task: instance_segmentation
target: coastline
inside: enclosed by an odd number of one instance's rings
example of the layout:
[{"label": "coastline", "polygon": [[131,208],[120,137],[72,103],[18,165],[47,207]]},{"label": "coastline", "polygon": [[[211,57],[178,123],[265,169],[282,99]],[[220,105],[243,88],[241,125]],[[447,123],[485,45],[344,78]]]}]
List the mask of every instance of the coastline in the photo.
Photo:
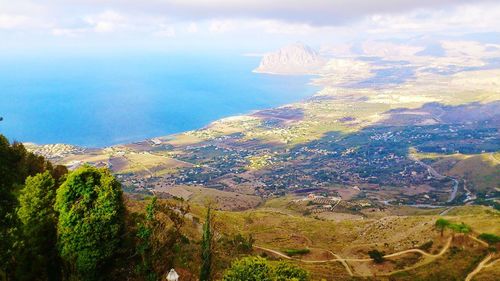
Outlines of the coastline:
[{"label": "coastline", "polygon": [[[92,64],[78,57],[53,62],[49,72],[41,72],[50,65],[44,61],[35,67],[26,62],[20,63],[19,75],[4,75],[0,80],[0,86],[4,91],[4,95],[16,97],[0,104],[0,111],[5,120],[0,123],[0,130],[12,141],[31,142],[43,145],[61,143],[100,148],[174,134],[202,128],[219,119],[236,115],[250,114],[255,110],[266,109],[299,101],[316,93],[317,88],[308,84],[310,79],[304,76],[288,77],[284,76],[255,74],[251,71],[258,66],[259,58],[255,57],[236,56],[208,56],[199,58],[191,56],[172,57],[163,55],[154,60],[150,56],[127,58],[105,62],[90,60]],[[11,85],[26,85],[21,91]],[[38,77],[44,77],[42,83],[35,81]]]},{"label": "coastline", "polygon": [[181,135],[191,132],[204,130],[209,128],[214,124],[225,120],[241,118],[252,116],[262,111],[277,109],[286,107],[303,102],[317,95],[321,91],[320,86],[312,83],[312,78],[320,74],[305,73],[303,74],[294,74],[266,72],[258,71],[255,69],[250,72],[257,74],[287,77],[293,78],[294,77],[310,77],[305,85],[316,88],[313,93],[294,102],[290,103],[284,103],[277,106],[268,107],[257,109],[253,109],[249,111],[236,114],[233,114],[219,118],[209,122],[202,126],[191,130],[187,130],[165,135],[160,135],[147,138],[144,138],[129,142],[120,142],[111,145],[97,146],[90,146],[80,145],[63,142],[41,144],[31,141],[21,142],[24,144],[31,147],[55,147],[59,148],[64,147],[71,147],[71,150],[102,150],[119,146],[130,145],[144,142],[145,141],[150,141],[154,139],[168,139],[172,140]]}]

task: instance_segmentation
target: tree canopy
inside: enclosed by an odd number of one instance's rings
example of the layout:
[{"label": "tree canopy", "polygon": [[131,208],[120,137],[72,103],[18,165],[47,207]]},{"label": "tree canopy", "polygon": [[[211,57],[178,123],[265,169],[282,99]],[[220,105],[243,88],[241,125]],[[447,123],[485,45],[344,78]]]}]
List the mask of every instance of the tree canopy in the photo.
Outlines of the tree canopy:
[{"label": "tree canopy", "polygon": [[48,170],[52,170],[52,165],[41,156],[37,156],[27,151],[23,145],[15,142],[11,144],[3,135],[0,135],[0,274],[10,276],[13,272],[14,250],[15,242],[18,239],[17,235],[19,235],[18,220],[15,210],[18,204],[16,195],[24,183],[26,178]]},{"label": "tree canopy", "polygon": [[120,244],[124,225],[123,220],[124,208],[120,183],[111,174],[107,169],[99,169],[88,166],[84,166],[72,172],[57,191],[56,209],[59,213],[58,230],[60,255],[69,265],[82,280],[94,280],[99,279],[97,275],[109,263],[111,258],[116,254]]},{"label": "tree canopy", "polygon": [[136,265],[135,271],[138,276],[144,280],[159,280],[159,276],[166,274],[168,269],[174,267],[175,258],[179,256],[179,248],[185,237],[181,234],[181,229],[185,222],[184,215],[189,211],[189,207],[182,202],[176,200],[168,202],[159,200],[154,196],[146,206],[145,214],[139,218],[135,233],[136,247],[135,252],[139,259]]},{"label": "tree canopy", "polygon": [[450,224],[451,223],[447,220],[442,218],[438,218],[440,219],[436,220],[435,224],[436,230],[437,228],[440,232],[442,237],[444,232],[444,231]]},{"label": "tree canopy", "polygon": [[17,277],[20,279],[29,280],[44,279],[55,280],[59,277],[59,272],[57,258],[56,244],[57,238],[56,233],[57,215],[53,208],[55,202],[56,192],[56,184],[49,171],[32,176],[28,177],[19,197],[19,208],[17,214],[21,223],[21,227],[23,245],[19,254],[22,258],[18,260],[19,266]]}]

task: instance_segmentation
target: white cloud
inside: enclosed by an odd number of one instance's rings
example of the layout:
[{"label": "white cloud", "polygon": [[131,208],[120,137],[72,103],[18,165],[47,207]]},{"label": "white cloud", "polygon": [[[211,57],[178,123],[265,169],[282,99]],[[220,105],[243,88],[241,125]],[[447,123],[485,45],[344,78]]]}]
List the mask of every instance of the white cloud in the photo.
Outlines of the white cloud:
[{"label": "white cloud", "polygon": [[[113,6],[122,10],[127,13],[162,14],[167,14],[185,21],[192,21],[235,18],[245,18],[268,19],[315,25],[338,25],[375,14],[394,14],[403,13],[417,9],[441,9],[469,3],[473,4],[495,2],[494,0],[386,0],[382,1],[366,0],[276,0],[271,1],[267,0],[163,0],[145,0],[141,1],[133,0],[72,0],[71,5],[87,7],[91,6],[108,7]],[[54,5],[63,5],[60,0],[45,0]],[[35,0],[15,0],[31,2]]]},{"label": "white cloud", "polygon": [[51,23],[47,20],[40,18],[22,14],[9,14],[3,13],[5,14],[0,14],[0,30],[36,30],[50,27]]},{"label": "white cloud", "polygon": [[155,32],[154,33],[155,36],[160,37],[164,37],[168,38],[175,37],[176,35],[176,31],[174,27],[173,26],[161,25],[160,24],[160,29]]},{"label": "white cloud", "polygon": [[307,34],[313,32],[317,32],[323,29],[319,27],[314,27],[308,24],[292,23],[280,21],[272,20],[260,20],[255,22],[255,26],[263,30],[264,32],[272,34],[289,34],[287,35]]},{"label": "white cloud", "polygon": [[400,33],[452,31],[457,32],[477,32],[500,31],[500,4],[497,3],[493,4],[473,5],[464,5],[458,6],[452,9],[422,10],[418,10],[407,13],[397,14],[376,14],[368,17],[365,23],[368,32],[373,33]]},{"label": "white cloud", "polygon": [[224,33],[232,31],[236,29],[237,29],[236,22],[229,20],[212,20],[209,26],[209,31],[212,33]]},{"label": "white cloud", "polygon": [[121,27],[125,26],[126,18],[122,15],[117,12],[113,11],[105,11],[105,12],[95,15],[84,16],[84,21],[88,24],[93,27],[94,31],[102,33],[108,32],[112,32]]},{"label": "white cloud", "polygon": [[89,29],[80,28],[55,28],[51,30],[52,35],[62,37],[75,37],[89,31],[87,30]]},{"label": "white cloud", "polygon": [[186,29],[187,32],[190,33],[197,33],[198,31],[198,25],[196,23],[192,22],[191,22]]},{"label": "white cloud", "polygon": [[0,17],[0,29],[11,29],[19,27],[25,24],[29,21],[29,18],[25,17],[26,16],[15,15],[1,14]]},{"label": "white cloud", "polygon": [[[265,52],[264,45],[275,46],[282,43],[300,40],[315,45],[337,43],[359,42],[368,39],[407,38],[430,37],[434,35],[458,36],[462,34],[477,32],[500,32],[500,5],[499,1],[445,0],[388,0],[384,1],[362,0],[256,0],[252,1],[240,0],[79,0],[66,1],[57,0],[0,0],[0,29],[3,33],[23,29],[22,35],[28,38],[32,33],[71,37],[78,36],[92,40],[107,40],[113,33],[124,40],[147,38],[152,35],[160,37],[176,37],[188,40],[204,40],[215,33],[225,43],[229,42],[257,46],[256,50]],[[93,33],[105,33],[107,36],[96,36],[92,37]],[[198,36],[182,36],[189,33],[196,33]]]}]

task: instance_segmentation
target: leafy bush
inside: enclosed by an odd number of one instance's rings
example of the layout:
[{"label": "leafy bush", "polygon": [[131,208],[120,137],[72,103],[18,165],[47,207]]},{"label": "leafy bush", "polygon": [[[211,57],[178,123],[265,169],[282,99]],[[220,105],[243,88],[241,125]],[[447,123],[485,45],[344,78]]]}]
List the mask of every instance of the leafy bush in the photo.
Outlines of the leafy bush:
[{"label": "leafy bush", "polygon": [[472,228],[464,223],[459,223],[461,224],[451,224],[447,227],[449,228],[453,231],[457,233],[466,234],[470,233],[472,230]]},{"label": "leafy bush", "polygon": [[383,263],[385,261],[384,257],[385,253],[383,252],[381,252],[375,249],[368,252],[368,253],[371,259],[372,258],[375,263]]},{"label": "leafy bush", "polygon": [[419,249],[423,250],[424,251],[428,251],[432,248],[433,242],[432,240],[426,242],[420,246],[419,245]]},{"label": "leafy bush", "polygon": [[298,281],[305,281],[309,280],[309,273],[306,271],[290,263],[284,262],[279,262],[275,264],[270,262],[264,258],[256,256],[250,256],[238,260],[232,263],[231,267],[227,269],[223,277],[223,281],[291,281],[289,280]]},{"label": "leafy bush", "polygon": [[295,281],[304,280],[308,280],[309,276],[308,272],[292,264],[284,262],[280,262],[275,266],[274,271],[276,277],[275,278],[276,281],[282,281],[297,280]]},{"label": "leafy bush", "polygon": [[499,243],[500,243],[500,236],[498,236],[494,234],[487,233],[483,233],[479,235],[478,238],[486,242],[491,245],[493,245]]},{"label": "leafy bush", "polygon": [[259,257],[247,257],[236,261],[232,263],[231,267],[225,272],[223,279],[225,281],[273,281],[273,270],[272,268],[266,259]]},{"label": "leafy bush", "polygon": [[288,256],[303,255],[310,253],[310,249],[305,248],[303,249],[287,249],[282,252],[286,253]]}]

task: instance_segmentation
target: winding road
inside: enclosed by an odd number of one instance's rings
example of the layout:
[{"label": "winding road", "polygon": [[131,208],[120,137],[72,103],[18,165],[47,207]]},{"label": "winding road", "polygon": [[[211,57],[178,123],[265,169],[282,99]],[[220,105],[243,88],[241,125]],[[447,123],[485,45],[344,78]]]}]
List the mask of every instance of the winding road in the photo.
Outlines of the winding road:
[{"label": "winding road", "polygon": [[[275,250],[268,248],[254,245],[253,248],[268,252],[285,259],[297,261],[303,263],[309,263],[311,264],[318,263],[339,262],[343,265],[350,276],[355,276],[352,270],[348,264],[348,262],[368,262],[373,260],[370,258],[343,258],[329,250],[325,250],[336,258],[331,259],[321,260],[308,260],[298,259],[294,258]],[[390,258],[410,253],[417,253],[427,257],[433,258],[437,258],[441,256],[448,250],[451,245],[452,237],[449,237],[445,245],[441,251],[437,254],[431,254],[417,248],[410,249],[398,252],[391,254],[385,255],[384,258]],[[465,281],[471,281],[474,276],[480,272],[483,268],[487,268],[492,266],[500,261],[500,259],[497,259],[491,262],[490,262],[494,255],[489,254],[486,258],[482,260],[474,270],[467,275]],[[484,246],[488,246],[487,243],[471,235],[469,235],[470,238],[478,242]],[[414,268],[419,266],[415,266]],[[402,270],[398,270],[397,272]],[[386,275],[390,275],[390,273]]]},{"label": "winding road", "polygon": [[486,258],[482,260],[474,270],[468,274],[465,280],[466,281],[471,281],[474,276],[478,273],[484,268],[490,267],[497,263],[500,259],[497,259],[489,263],[488,262],[493,258],[492,254],[489,254]]},{"label": "winding road", "polygon": [[453,181],[454,183],[452,187],[452,192],[451,190],[450,196],[446,203],[448,203],[452,202],[456,197],[458,191],[459,181],[454,178],[442,175],[435,170],[434,168],[427,164],[421,161],[415,157],[411,156],[410,158],[420,165],[425,167],[430,175],[435,178],[439,180],[447,178]]},{"label": "winding road", "polygon": [[[370,258],[343,258],[336,254],[328,250],[325,250],[336,258],[331,259],[321,260],[309,260],[297,259],[275,250],[268,248],[260,246],[254,245],[253,248],[268,252],[285,259],[297,261],[303,263],[309,263],[311,264],[318,263],[341,262],[350,276],[354,276],[353,272],[347,262],[368,262],[373,260]],[[441,256],[448,250],[450,246],[452,241],[452,237],[450,237],[443,248],[439,253],[434,255],[417,248],[410,249],[398,252],[391,254],[385,255],[384,258],[389,258],[407,254],[410,253],[417,253],[429,257],[433,258],[437,258]]]}]

